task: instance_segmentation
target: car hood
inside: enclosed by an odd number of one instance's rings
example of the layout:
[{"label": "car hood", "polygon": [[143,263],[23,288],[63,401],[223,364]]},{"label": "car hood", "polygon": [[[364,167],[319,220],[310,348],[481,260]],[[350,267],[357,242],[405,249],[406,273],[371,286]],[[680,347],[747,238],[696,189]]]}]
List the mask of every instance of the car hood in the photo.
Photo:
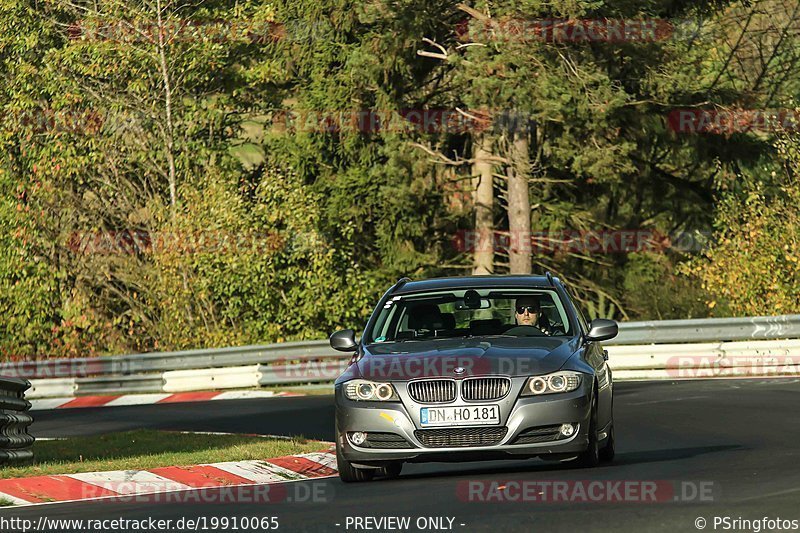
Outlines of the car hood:
[{"label": "car hood", "polygon": [[511,376],[540,375],[559,370],[578,348],[577,339],[570,337],[472,337],[455,339],[442,339],[373,344],[364,347],[364,356],[349,370],[367,379],[400,381],[428,377],[463,377],[489,375],[507,375]]}]

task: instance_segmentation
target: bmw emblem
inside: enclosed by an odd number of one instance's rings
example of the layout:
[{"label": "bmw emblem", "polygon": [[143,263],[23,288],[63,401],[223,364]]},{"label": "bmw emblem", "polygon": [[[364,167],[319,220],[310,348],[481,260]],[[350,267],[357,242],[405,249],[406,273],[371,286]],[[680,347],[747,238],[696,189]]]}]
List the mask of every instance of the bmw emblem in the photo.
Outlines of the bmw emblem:
[{"label": "bmw emblem", "polygon": [[462,367],[458,367],[454,369],[454,373],[458,375],[460,375],[464,373],[465,371],[466,370]]}]

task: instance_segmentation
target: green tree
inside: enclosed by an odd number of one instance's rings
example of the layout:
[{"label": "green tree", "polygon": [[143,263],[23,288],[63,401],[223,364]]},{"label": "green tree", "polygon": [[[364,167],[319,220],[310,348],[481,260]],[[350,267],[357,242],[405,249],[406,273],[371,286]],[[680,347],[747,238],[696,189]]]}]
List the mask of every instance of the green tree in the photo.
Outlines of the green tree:
[{"label": "green tree", "polygon": [[712,296],[707,305],[721,315],[752,316],[800,313],[800,183],[797,178],[800,167],[800,145],[797,138],[781,141],[779,147],[786,164],[777,188],[763,182],[750,185],[742,192],[729,192],[724,195],[717,210],[715,241],[703,257],[685,266],[684,272],[700,279]]}]

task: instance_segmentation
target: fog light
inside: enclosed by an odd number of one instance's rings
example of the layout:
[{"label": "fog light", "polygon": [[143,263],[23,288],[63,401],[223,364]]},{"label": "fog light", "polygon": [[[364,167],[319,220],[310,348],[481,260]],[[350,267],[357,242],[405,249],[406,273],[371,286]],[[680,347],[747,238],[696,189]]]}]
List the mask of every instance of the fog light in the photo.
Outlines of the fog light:
[{"label": "fog light", "polygon": [[562,424],[560,428],[560,432],[563,436],[568,437],[572,436],[573,435],[575,431],[575,427],[571,424]]},{"label": "fog light", "polygon": [[351,442],[355,445],[361,445],[366,441],[367,437],[367,433],[361,432],[354,432],[350,434],[350,438]]}]

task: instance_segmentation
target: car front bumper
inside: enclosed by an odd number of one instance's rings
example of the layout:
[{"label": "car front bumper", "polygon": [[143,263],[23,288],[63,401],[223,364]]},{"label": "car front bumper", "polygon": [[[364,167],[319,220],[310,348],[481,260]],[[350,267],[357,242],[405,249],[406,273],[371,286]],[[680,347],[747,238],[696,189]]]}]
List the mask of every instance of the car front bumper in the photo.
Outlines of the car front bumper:
[{"label": "car front bumper", "polygon": [[[361,466],[379,466],[387,461],[426,462],[508,459],[530,457],[557,458],[574,456],[587,449],[589,420],[591,415],[592,380],[587,375],[578,389],[572,392],[531,397],[519,397],[526,378],[512,378],[511,392],[502,400],[481,404],[500,404],[500,426],[457,426],[460,429],[474,429],[478,431],[488,428],[507,428],[505,435],[492,445],[466,445],[447,447],[426,446],[420,441],[421,432],[442,429],[454,429],[456,426],[422,428],[419,422],[419,405],[409,398],[404,385],[395,385],[401,402],[360,402],[349,400],[344,396],[341,384],[336,386],[336,437],[340,452],[346,460]],[[560,436],[554,441],[515,443],[522,434],[531,429],[562,425],[560,424],[577,424],[577,430],[569,437]],[[347,435],[353,432],[364,432],[370,434],[392,434],[405,441],[404,447],[374,448],[370,444],[355,446]],[[476,404],[457,401],[447,405],[457,406]]]}]

